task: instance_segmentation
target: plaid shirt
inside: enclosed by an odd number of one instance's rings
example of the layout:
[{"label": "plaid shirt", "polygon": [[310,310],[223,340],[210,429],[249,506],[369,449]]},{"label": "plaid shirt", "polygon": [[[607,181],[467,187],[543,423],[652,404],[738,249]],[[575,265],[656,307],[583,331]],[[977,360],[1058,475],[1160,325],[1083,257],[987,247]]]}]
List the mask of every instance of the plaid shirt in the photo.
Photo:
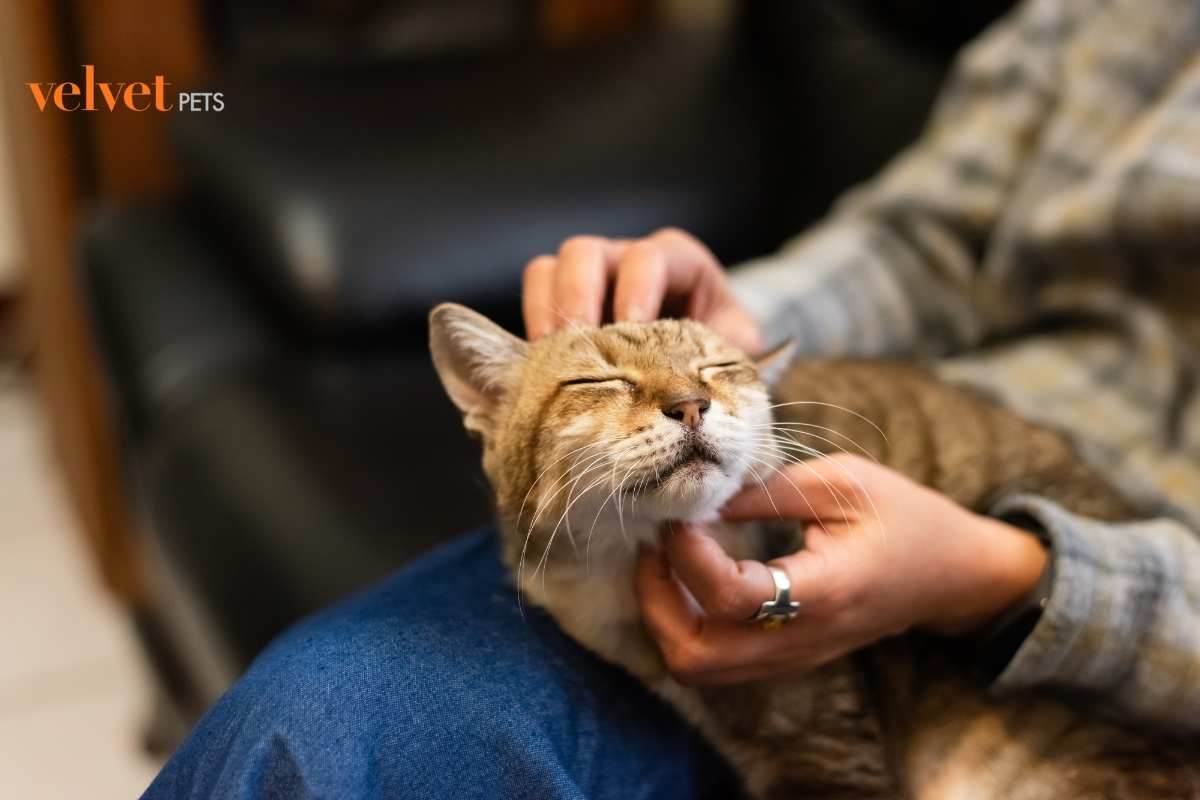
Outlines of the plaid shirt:
[{"label": "plaid shirt", "polygon": [[1197,346],[1200,342],[1200,4],[1192,0],[1030,0],[964,50],[923,136],[870,183],[841,199],[826,221],[772,255],[735,273],[735,290],[772,339],[792,338],[811,353],[936,358],[942,374],[989,389],[1026,416],[1072,432],[1093,464],[1154,510],[1150,521],[1108,525],[1074,515],[1042,498],[1006,497],[995,513],[1025,512],[1044,526],[1055,566],[1053,593],[1041,621],[993,686],[998,693],[1033,686],[1053,686],[1092,695],[1105,709],[1137,719],[1200,731],[1200,403]]}]

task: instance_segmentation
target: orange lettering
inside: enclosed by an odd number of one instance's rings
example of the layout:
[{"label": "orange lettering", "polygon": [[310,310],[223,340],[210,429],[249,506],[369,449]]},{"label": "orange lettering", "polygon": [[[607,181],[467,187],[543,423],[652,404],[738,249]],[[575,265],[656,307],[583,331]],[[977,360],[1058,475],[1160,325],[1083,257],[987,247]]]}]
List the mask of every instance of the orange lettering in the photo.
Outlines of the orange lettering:
[{"label": "orange lettering", "polygon": [[165,87],[172,84],[165,81],[165,76],[160,74],[155,77],[155,108],[159,111],[165,111],[169,110],[174,106],[165,104]]},{"label": "orange lettering", "polygon": [[61,83],[54,92],[55,104],[61,111],[75,111],[79,109],[80,105],[78,101],[72,106],[69,107],[66,102],[67,97],[79,98],[81,92],[79,86],[73,83]]},{"label": "orange lettering", "polygon": [[102,82],[97,84],[101,92],[110,111],[115,110],[117,103],[117,99],[125,85],[124,83],[118,83],[116,93],[113,92],[110,84],[106,82]]},{"label": "orange lettering", "polygon": [[85,85],[85,94],[84,109],[88,111],[96,111],[94,87],[95,89],[94,72],[94,65],[83,65]]},{"label": "orange lettering", "polygon": [[44,111],[50,95],[54,89],[57,83],[47,83],[48,89],[44,90],[41,83],[26,83],[30,89],[38,106],[40,111]]},{"label": "orange lettering", "polygon": [[109,82],[97,81],[95,65],[83,64],[83,83],[67,82],[28,82],[28,87],[39,110],[44,112],[50,103],[60,110],[66,112],[98,110],[97,87],[102,100],[102,106],[106,106],[108,111],[115,111],[121,103],[131,111],[142,112],[153,109],[164,112],[175,108],[167,99],[167,87],[172,86],[161,73],[156,75],[152,83],[142,82]]},{"label": "orange lettering", "polygon": [[131,110],[140,112],[149,110],[151,103],[147,102],[145,107],[139,107],[135,102],[135,97],[140,98],[149,98],[151,94],[150,88],[147,84],[140,82],[129,83],[124,92],[124,104]]}]

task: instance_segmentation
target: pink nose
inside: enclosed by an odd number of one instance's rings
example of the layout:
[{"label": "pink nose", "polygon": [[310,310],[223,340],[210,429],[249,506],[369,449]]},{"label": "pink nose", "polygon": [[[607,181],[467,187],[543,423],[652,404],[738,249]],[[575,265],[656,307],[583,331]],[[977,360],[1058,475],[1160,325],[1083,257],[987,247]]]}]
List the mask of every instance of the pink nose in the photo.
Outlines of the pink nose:
[{"label": "pink nose", "polygon": [[697,397],[691,397],[677,402],[663,409],[663,413],[670,418],[680,421],[684,426],[692,430],[698,430],[701,425],[704,413],[708,410],[711,404],[707,398]]}]

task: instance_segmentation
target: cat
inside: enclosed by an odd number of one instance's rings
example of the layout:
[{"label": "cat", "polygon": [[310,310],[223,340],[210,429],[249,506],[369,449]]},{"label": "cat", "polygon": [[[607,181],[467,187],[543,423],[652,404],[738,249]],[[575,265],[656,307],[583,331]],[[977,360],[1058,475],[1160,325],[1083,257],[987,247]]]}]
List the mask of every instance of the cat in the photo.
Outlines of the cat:
[{"label": "cat", "polygon": [[[466,307],[442,303],[430,316],[430,344],[435,367],[467,430],[481,439],[483,468],[494,491],[504,556],[523,600],[545,608],[565,632],[603,659],[619,664],[676,707],[735,766],[752,798],[1016,798],[1034,800],[1069,798],[1200,798],[1200,749],[1096,720],[1043,693],[994,702],[931,641],[910,633],[794,677],[704,690],[684,686],[672,679],[640,620],[632,577],[639,546],[654,545],[665,520],[709,521],[708,531],[736,558],[768,559],[803,547],[797,530],[780,550],[776,535],[760,526],[713,523],[721,506],[755,476],[784,465],[786,451],[763,431],[807,432],[787,438],[812,456],[857,449],[973,510],[984,511],[1002,494],[1030,490],[1097,519],[1120,520],[1132,515],[1124,499],[1077,457],[1066,437],[1034,425],[969,390],[943,382],[916,365],[882,361],[792,360],[787,346],[754,361],[697,321],[679,320],[572,327],[528,344]],[[685,432],[685,417],[699,413],[703,420]]]}]

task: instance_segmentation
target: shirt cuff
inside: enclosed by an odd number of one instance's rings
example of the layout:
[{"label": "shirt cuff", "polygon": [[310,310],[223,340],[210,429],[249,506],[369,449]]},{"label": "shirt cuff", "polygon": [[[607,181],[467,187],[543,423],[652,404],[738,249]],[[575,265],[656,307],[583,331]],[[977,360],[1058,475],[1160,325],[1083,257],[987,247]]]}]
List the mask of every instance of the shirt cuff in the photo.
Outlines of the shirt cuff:
[{"label": "shirt cuff", "polygon": [[1145,558],[1137,550],[1136,538],[1112,525],[1076,516],[1049,500],[1031,495],[1016,495],[1003,500],[992,509],[992,515],[1008,519],[1041,535],[1049,543],[1054,575],[1049,600],[1037,625],[990,687],[998,694],[1036,687],[1054,686],[1085,691],[1108,691],[1128,675],[1137,661],[1147,611],[1152,611],[1162,579],[1149,564],[1147,569],[1130,574],[1127,566]]}]

